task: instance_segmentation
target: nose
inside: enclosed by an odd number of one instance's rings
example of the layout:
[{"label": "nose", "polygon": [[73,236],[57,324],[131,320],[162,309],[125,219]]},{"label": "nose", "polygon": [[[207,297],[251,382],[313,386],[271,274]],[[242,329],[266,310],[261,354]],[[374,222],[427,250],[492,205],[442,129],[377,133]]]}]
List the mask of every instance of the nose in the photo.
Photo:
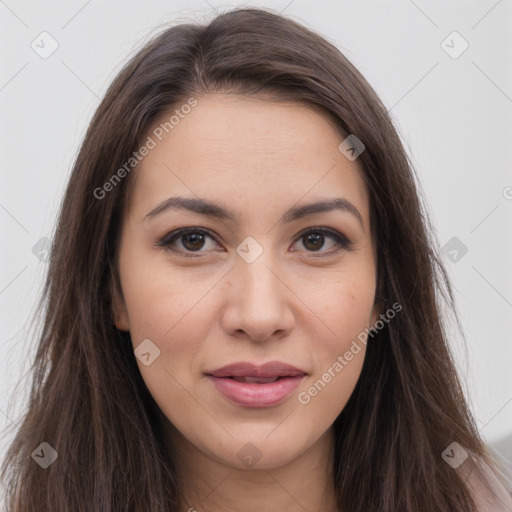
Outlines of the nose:
[{"label": "nose", "polygon": [[291,332],[295,321],[290,301],[293,300],[294,294],[286,285],[283,278],[265,256],[265,252],[255,261],[249,264],[240,257],[235,263],[234,267],[230,273],[227,295],[227,301],[221,317],[222,327],[228,334],[241,338],[245,337],[253,341],[264,341],[270,339],[277,339],[287,335]]}]

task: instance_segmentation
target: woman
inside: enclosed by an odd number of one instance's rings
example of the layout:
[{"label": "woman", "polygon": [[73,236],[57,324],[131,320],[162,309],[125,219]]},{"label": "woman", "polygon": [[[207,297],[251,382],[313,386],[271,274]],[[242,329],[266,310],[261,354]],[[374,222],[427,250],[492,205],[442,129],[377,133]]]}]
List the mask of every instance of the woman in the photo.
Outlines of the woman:
[{"label": "woman", "polygon": [[180,25],[166,30],[143,48],[114,80],[92,121],[75,164],[60,213],[43,300],[48,305],[36,360],[29,408],[6,459],[4,470],[9,511],[220,511],[228,510],[433,511],[508,510],[512,501],[499,481],[499,468],[485,446],[469,413],[448,347],[439,301],[443,298],[455,312],[451,289],[417,191],[413,171],[387,112],[367,82],[339,51],[314,33],[284,17],[261,10],[243,9],[220,15],[207,25]]}]

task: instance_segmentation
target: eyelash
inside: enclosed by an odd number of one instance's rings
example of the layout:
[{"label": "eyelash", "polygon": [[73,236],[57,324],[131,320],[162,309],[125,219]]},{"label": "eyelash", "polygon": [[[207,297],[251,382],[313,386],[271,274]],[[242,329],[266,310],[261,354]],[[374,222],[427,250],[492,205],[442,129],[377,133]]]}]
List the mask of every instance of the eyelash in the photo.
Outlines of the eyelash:
[{"label": "eyelash", "polygon": [[[350,250],[353,243],[343,235],[337,231],[329,228],[321,227],[311,227],[301,232],[297,237],[294,244],[302,238],[310,234],[320,234],[331,238],[335,240],[337,248],[326,251],[306,251],[314,257],[321,257],[336,254],[344,250]],[[194,253],[206,252],[201,250],[182,252],[172,249],[171,245],[182,236],[187,234],[198,233],[211,237],[217,243],[219,243],[216,238],[209,230],[199,227],[189,227],[179,229],[167,234],[161,239],[154,244],[158,247],[161,247],[178,255],[185,257],[198,257]]]}]

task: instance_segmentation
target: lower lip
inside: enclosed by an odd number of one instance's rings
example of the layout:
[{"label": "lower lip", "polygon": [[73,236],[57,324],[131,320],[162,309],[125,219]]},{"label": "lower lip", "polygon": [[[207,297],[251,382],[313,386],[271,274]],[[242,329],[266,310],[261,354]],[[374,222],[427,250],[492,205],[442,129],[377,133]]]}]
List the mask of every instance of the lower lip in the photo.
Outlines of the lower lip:
[{"label": "lower lip", "polygon": [[297,388],[304,376],[287,377],[284,377],[270,383],[261,384],[240,382],[230,378],[224,378],[209,376],[208,377],[213,383],[218,391],[228,399],[238,405],[250,407],[267,407],[277,404],[285,399]]}]

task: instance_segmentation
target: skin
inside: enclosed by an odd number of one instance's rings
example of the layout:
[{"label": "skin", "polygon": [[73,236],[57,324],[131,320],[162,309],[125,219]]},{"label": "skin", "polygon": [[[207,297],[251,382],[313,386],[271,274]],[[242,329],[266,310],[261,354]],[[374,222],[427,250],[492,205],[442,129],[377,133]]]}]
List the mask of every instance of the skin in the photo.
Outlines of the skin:
[{"label": "skin", "polygon": [[[307,390],[349,349],[358,335],[377,320],[380,312],[374,305],[376,286],[376,253],[370,233],[368,194],[358,160],[349,161],[337,148],[345,137],[330,117],[312,106],[230,94],[212,94],[198,98],[198,105],[146,156],[136,171],[136,185],[123,220],[119,249],[119,272],[123,297],[115,298],[115,326],[130,333],[134,349],[147,338],[159,348],[161,354],[147,367],[137,359],[142,377],[166,420],[165,439],[183,482],[184,510],[193,507],[199,511],[254,511],[283,509],[290,511],[336,510],[331,470],[334,438],[332,424],[346,404],[359,378],[364,358],[364,343],[361,350],[306,406],[298,401],[298,394]],[[204,372],[241,360],[261,364],[275,359],[303,369],[307,374],[295,392],[279,405],[257,409],[234,405],[216,390]],[[174,196],[206,198],[239,215],[236,223],[181,209],[169,209],[150,219],[144,217],[164,200]],[[361,213],[362,226],[354,214],[340,210],[312,214],[288,223],[278,222],[287,208],[336,197],[346,198]],[[196,246],[179,237],[169,249],[155,244],[177,228],[201,226],[213,233]],[[336,241],[327,234],[316,250],[300,232],[312,227],[329,227],[352,241],[350,248],[334,253]],[[254,238],[264,251],[250,264],[234,250],[248,235]],[[237,454],[252,442],[261,458],[250,468]]]}]

